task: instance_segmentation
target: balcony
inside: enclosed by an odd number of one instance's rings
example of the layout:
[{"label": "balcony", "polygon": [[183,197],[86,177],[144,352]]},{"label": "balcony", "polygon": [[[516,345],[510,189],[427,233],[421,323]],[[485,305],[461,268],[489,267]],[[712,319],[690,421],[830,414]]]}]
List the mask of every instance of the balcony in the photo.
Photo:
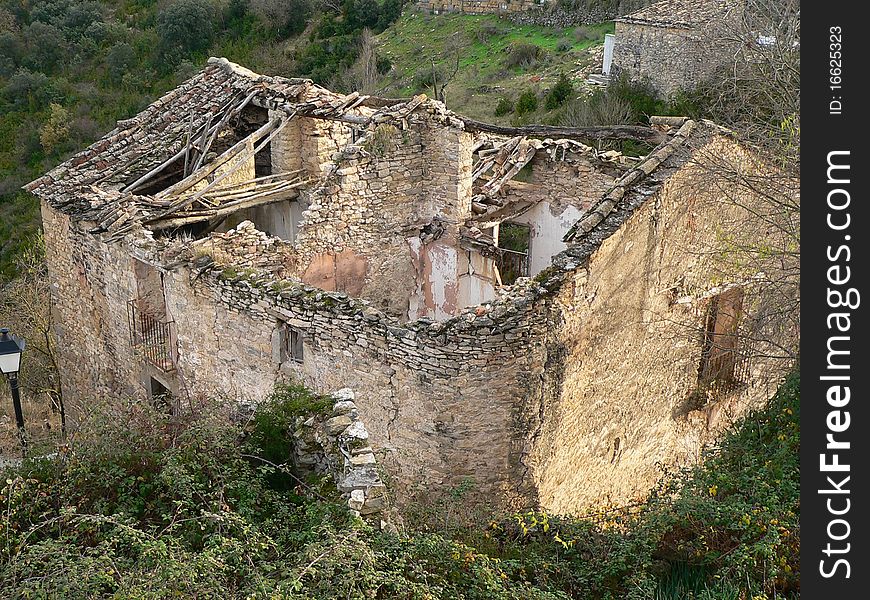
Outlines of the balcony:
[{"label": "balcony", "polygon": [[147,362],[165,372],[174,371],[176,362],[175,341],[173,329],[174,321],[152,315],[136,298],[127,302],[128,322],[131,346],[140,353]]}]

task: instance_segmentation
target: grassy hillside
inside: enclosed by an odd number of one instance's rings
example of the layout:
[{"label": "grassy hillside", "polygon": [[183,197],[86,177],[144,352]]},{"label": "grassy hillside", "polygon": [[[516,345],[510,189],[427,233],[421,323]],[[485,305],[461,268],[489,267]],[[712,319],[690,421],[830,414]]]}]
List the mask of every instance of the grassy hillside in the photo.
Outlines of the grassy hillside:
[{"label": "grassy hillside", "polygon": [[[524,92],[533,91],[541,96],[555,84],[561,74],[567,74],[579,86],[595,66],[596,57],[600,68],[600,50],[605,34],[613,32],[613,22],[560,29],[515,24],[493,15],[470,15],[448,14],[436,16],[407,10],[400,20],[377,37],[379,53],[389,60],[393,67],[385,77],[384,91],[390,95],[405,96],[424,91],[432,95],[430,86],[433,60],[438,75],[447,78],[458,65],[458,70],[447,86],[446,101],[449,108],[471,117],[492,122],[509,122],[512,116],[494,114],[500,98],[516,99]],[[546,111],[527,116],[527,120],[541,119]]]},{"label": "grassy hillside", "polygon": [[406,511],[404,528],[398,532],[378,531],[347,512],[327,480],[309,480],[305,486],[255,456],[280,465],[290,458],[285,432],[305,408],[323,403],[300,387],[280,387],[247,428],[233,426],[212,413],[171,418],[144,405],[117,401],[111,406],[96,406],[74,441],[56,459],[31,461],[0,473],[0,533],[0,588],[11,598],[323,598],[493,599],[558,600],[639,599],[758,600],[797,597],[799,536],[799,379],[795,374],[782,387],[768,407],[744,420],[698,470],[669,474],[642,507],[579,518],[550,515],[537,510],[505,515],[464,510],[464,497],[473,482],[436,499],[430,492]]}]

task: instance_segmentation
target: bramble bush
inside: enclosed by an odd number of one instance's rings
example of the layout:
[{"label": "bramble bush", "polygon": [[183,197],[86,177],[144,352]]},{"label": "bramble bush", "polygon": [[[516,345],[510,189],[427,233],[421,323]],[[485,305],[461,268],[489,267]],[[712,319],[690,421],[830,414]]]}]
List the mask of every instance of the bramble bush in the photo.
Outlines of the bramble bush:
[{"label": "bramble bush", "polygon": [[13,591],[11,598],[394,598],[527,599],[531,600],[676,598],[723,599],[797,597],[799,538],[799,377],[790,376],[766,408],[746,418],[698,468],[669,474],[641,507],[578,517],[556,516],[536,509],[473,523],[462,503],[474,484],[469,481],[425,509],[406,513],[431,519],[429,526],[417,520],[403,536],[376,530],[355,516],[322,486],[320,501],[304,486],[295,486],[274,477],[276,469],[253,456],[284,464],[290,451],[283,434],[300,415],[327,410],[329,402],[296,385],[280,387],[245,424],[233,425],[221,409],[211,408],[211,416],[170,417],[138,402],[99,405],[68,446],[54,458],[33,459],[0,475],[0,589]]},{"label": "bramble bush", "polygon": [[549,92],[546,97],[545,106],[548,110],[553,110],[563,105],[570,97],[574,91],[573,85],[568,77],[562,72],[557,82]]}]

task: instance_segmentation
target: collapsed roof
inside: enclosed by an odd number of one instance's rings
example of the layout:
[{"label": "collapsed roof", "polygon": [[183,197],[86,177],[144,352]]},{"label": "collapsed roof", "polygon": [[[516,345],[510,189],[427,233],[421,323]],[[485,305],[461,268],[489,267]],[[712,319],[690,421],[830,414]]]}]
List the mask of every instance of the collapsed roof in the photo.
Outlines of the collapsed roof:
[{"label": "collapsed roof", "polygon": [[[655,119],[653,127],[630,126],[574,128],[546,126],[507,127],[482,123],[457,115],[424,95],[398,100],[332,92],[306,79],[291,79],[259,75],[221,58],[211,58],[203,71],[159,99],[135,117],[119,122],[114,130],[25,188],[75,220],[95,223],[92,233],[108,232],[111,239],[120,239],[138,227],[154,230],[175,227],[220,217],[240,209],[294,197],[303,188],[317,183],[298,170],[235,181],[227,176],[266,145],[293,119],[299,116],[343,122],[368,132],[386,122],[406,128],[409,120],[424,114],[430,125],[475,132],[477,161],[471,178],[478,184],[464,238],[480,238],[478,229],[528,207],[503,205],[498,193],[539,151],[564,160],[566,154],[584,154],[601,163],[618,163],[622,173],[613,189],[568,234],[566,241],[587,232],[611,210],[625,191],[653,172],[689,136],[685,119]],[[586,143],[629,139],[659,145],[642,160],[597,150]],[[245,122],[246,111],[257,109],[265,122]],[[174,179],[166,179],[166,166],[174,166]],[[155,189],[162,177],[166,185]]]}]

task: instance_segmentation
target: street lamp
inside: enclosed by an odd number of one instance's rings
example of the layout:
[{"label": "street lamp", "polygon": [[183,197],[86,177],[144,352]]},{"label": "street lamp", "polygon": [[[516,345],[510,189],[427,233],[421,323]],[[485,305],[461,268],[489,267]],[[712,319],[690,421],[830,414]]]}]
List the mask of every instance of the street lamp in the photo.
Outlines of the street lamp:
[{"label": "street lamp", "polygon": [[20,369],[20,362],[22,353],[25,347],[25,340],[9,334],[9,329],[0,327],[0,371],[9,380],[17,426],[23,450],[26,454],[27,444],[25,434],[23,414],[21,406],[18,382],[18,373]]}]

